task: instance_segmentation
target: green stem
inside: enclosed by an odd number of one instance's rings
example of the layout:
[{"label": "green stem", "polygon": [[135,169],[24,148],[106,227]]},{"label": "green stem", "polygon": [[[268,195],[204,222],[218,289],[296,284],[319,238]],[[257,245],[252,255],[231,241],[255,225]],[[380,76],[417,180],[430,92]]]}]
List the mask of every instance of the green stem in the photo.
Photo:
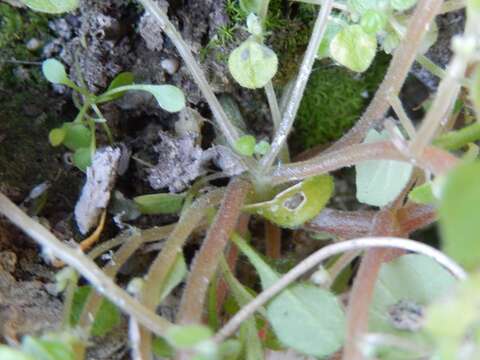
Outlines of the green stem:
[{"label": "green stem", "polygon": [[106,123],[106,119],[96,104],[92,104],[92,108],[99,118],[104,119],[105,121],[103,122],[101,122],[101,124],[103,128],[106,133],[110,144],[113,144],[114,142],[113,136],[107,123]]},{"label": "green stem", "polygon": [[328,21],[328,17],[332,9],[333,0],[325,0],[318,14],[310,40],[296,80],[291,93],[290,100],[287,105],[281,122],[275,134],[270,151],[261,159],[259,167],[264,173],[268,171],[283,147],[291,130],[310,75],[316,58],[317,52],[324,35]]},{"label": "green stem", "polygon": [[457,150],[461,148],[470,143],[480,140],[480,123],[476,122],[459,130],[451,131],[440,136],[433,141],[433,145],[440,147],[446,150]]}]

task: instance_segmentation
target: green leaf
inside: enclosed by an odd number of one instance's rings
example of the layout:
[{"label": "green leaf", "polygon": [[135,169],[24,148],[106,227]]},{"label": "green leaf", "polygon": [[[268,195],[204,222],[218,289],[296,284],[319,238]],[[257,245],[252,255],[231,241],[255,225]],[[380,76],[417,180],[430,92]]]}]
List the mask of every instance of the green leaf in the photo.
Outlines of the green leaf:
[{"label": "green leaf", "polygon": [[250,213],[261,215],[281,227],[292,228],[298,227],[318,215],[325,206],[333,193],[334,187],[333,177],[324,175],[307,179],[283,191],[275,196],[272,200],[245,206],[244,210]]},{"label": "green leaf", "polygon": [[365,72],[371,64],[375,56],[377,48],[377,41],[375,35],[370,34],[365,32],[360,25],[350,25],[341,30],[332,40],[329,48],[331,57],[339,63],[353,71],[358,72]]},{"label": "green leaf", "polygon": [[241,9],[246,13],[254,13],[258,15],[260,12],[264,3],[269,0],[240,0],[239,3]]},{"label": "green leaf", "polygon": [[373,10],[367,10],[362,16],[360,24],[364,31],[370,34],[376,34],[385,28],[388,20],[386,15],[382,12]]},{"label": "green leaf", "polygon": [[254,154],[255,150],[256,140],[254,136],[250,135],[243,135],[237,139],[234,145],[234,150],[239,154],[245,156],[251,156]]},{"label": "green leaf", "polygon": [[[422,343],[427,342],[428,338],[421,330],[424,323],[424,310],[432,302],[450,293],[457,283],[456,279],[444,268],[430,257],[416,254],[408,254],[382,265],[374,290],[373,300],[369,312],[369,331],[375,333],[383,333],[406,338],[410,341]],[[397,359],[410,357],[400,357],[397,349],[385,349],[379,354],[381,359]]]},{"label": "green leaf", "polygon": [[[357,190],[356,195],[359,202],[370,205],[382,207],[394,200],[398,196],[408,183],[413,170],[413,166],[407,163],[399,161],[383,160],[371,160],[359,163],[356,167],[356,182]],[[373,129],[368,133],[364,143],[371,143],[390,139],[386,129],[380,133]]]},{"label": "green leaf", "polygon": [[328,21],[325,33],[320,44],[319,49],[317,53],[317,58],[322,59],[331,56],[330,51],[330,44],[334,37],[341,31],[343,27],[341,23],[343,21],[338,17],[332,15],[332,19]]},{"label": "green leaf", "polygon": [[46,59],[42,64],[42,71],[45,78],[50,82],[56,84],[70,85],[71,81],[68,77],[64,66],[61,62],[55,59]]},{"label": "green leaf", "polygon": [[244,351],[243,355],[243,359],[248,360],[254,360],[263,359],[263,354],[264,352],[262,344],[258,335],[258,331],[255,319],[251,318],[243,322],[240,328],[240,339],[242,343]]},{"label": "green leaf", "polygon": [[220,358],[223,360],[235,360],[239,359],[239,357],[241,350],[241,345],[239,341],[234,339],[230,339],[224,342],[225,343],[220,344],[219,349]]},{"label": "green leaf", "polygon": [[182,208],[186,193],[179,194],[169,193],[160,193],[158,194],[143,195],[134,198],[133,200],[142,214],[158,215],[159,214],[175,214],[179,212]]},{"label": "green leaf", "polygon": [[[280,341],[285,345],[303,353],[319,357],[327,357],[340,349],[344,341],[345,319],[342,307],[334,295],[325,290],[309,284],[296,284],[279,293],[267,306],[267,317]],[[235,235],[231,239],[247,257],[259,274],[263,289],[267,288],[279,279],[279,275],[267,265],[257,253],[242,239]]]},{"label": "green leaf", "polygon": [[392,8],[398,11],[404,11],[409,9],[415,5],[417,1],[418,0],[390,0],[390,1]]},{"label": "green leaf", "polygon": [[[478,324],[480,320],[480,314],[478,311],[478,305],[480,301],[480,278],[478,273],[475,273],[446,296],[439,299],[427,309],[426,315],[425,328],[426,332],[431,336],[436,344],[441,359],[456,359],[461,349],[470,346],[469,341],[474,340],[472,329],[478,329]],[[478,349],[478,337],[476,340]]]},{"label": "green leaf", "polygon": [[254,150],[255,154],[261,155],[265,155],[270,151],[271,147],[271,146],[269,142],[265,140],[261,140],[260,142],[256,144]]},{"label": "green leaf", "polygon": [[367,11],[369,10],[386,11],[388,6],[388,0],[348,0],[347,5],[349,10],[354,13],[359,15],[363,15]]},{"label": "green leaf", "polygon": [[58,14],[66,12],[72,11],[79,7],[79,0],[22,0],[20,1],[30,8],[36,11],[48,13],[53,14]]},{"label": "green leaf", "polygon": [[409,194],[409,200],[416,202],[414,203],[423,204],[430,204],[435,203],[437,199],[436,198],[432,190],[432,184],[429,182],[423,184],[412,189]]},{"label": "green leaf", "polygon": [[251,89],[263,88],[274,76],[276,74],[278,66],[278,59],[276,54],[269,48],[264,45],[257,42],[251,38],[244,42],[231,53],[228,62],[229,69],[234,79],[242,86]]},{"label": "green leaf", "polygon": [[177,87],[170,85],[152,85],[135,84],[131,85],[120,86],[109,90],[97,98],[97,102],[101,103],[102,102],[109,101],[113,95],[123,94],[127,91],[145,91],[151,93],[155,98],[160,107],[169,112],[178,112],[184,108],[186,104],[186,100],[182,91]]},{"label": "green leaf", "polygon": [[66,341],[62,341],[62,339],[43,339],[28,336],[22,340],[22,348],[25,352],[30,354],[37,360],[74,360],[75,356],[71,344]]},{"label": "green leaf", "polygon": [[78,148],[74,153],[72,158],[73,162],[74,165],[79,169],[84,172],[86,172],[87,168],[91,165],[92,161],[92,156],[91,149],[89,148]]},{"label": "green leaf", "polygon": [[52,146],[56,147],[62,144],[65,138],[67,133],[66,129],[62,127],[63,128],[60,128],[52,129],[49,134],[49,141]]},{"label": "green leaf", "polygon": [[170,271],[164,286],[162,288],[160,299],[159,303],[161,303],[171,292],[176,286],[180,284],[188,273],[188,269],[183,255],[179,255],[177,258]]},{"label": "green leaf", "polygon": [[92,133],[90,129],[84,125],[80,123],[74,123],[70,122],[68,123],[64,123],[62,127],[65,133],[63,143],[69,149],[74,151],[81,148],[86,148],[90,146],[92,141]]},{"label": "green leaf", "polygon": [[[97,336],[103,336],[107,334],[120,324],[121,319],[119,309],[109,301],[103,298],[100,308],[95,316],[95,318],[92,329],[92,335]],[[73,327],[77,325],[86,302],[92,290],[92,286],[82,286],[77,289],[74,296],[71,312],[70,323]]]},{"label": "green leaf", "polygon": [[154,354],[158,357],[163,358],[172,358],[174,355],[174,350],[170,344],[164,339],[163,338],[155,337],[152,342],[152,350]]},{"label": "green leaf", "polygon": [[208,328],[204,326],[198,325],[192,325],[178,326],[176,325],[169,328],[166,334],[165,339],[174,347],[178,349],[185,349],[192,348],[200,343],[210,339],[213,335],[213,332]]},{"label": "green leaf", "polygon": [[463,164],[452,171],[447,177],[443,189],[441,201],[439,209],[439,213],[443,250],[449,255],[466,267],[470,269],[478,267],[480,259],[480,243],[479,239],[480,229],[480,222],[478,217],[480,202],[480,187],[477,182],[480,178],[480,162],[476,162]]},{"label": "green leaf", "polygon": [[[120,87],[125,86],[132,85],[134,82],[134,74],[130,72],[122,72],[115,77],[110,84],[106,92],[107,93],[112,90]],[[123,91],[123,92],[116,93],[109,96],[107,95],[104,99],[104,101],[111,101],[120,98],[125,95],[127,91]]]},{"label": "green leaf", "polygon": [[36,360],[36,359],[25,353],[19,350],[4,345],[0,345],[0,359],[5,360]]}]

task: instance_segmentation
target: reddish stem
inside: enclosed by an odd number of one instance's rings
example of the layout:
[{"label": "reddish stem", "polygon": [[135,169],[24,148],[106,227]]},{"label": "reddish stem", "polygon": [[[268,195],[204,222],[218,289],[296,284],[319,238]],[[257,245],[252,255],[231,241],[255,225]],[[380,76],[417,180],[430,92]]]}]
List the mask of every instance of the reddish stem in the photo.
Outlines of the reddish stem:
[{"label": "reddish stem", "polygon": [[268,221],[265,221],[265,226],[266,248],[266,255],[273,259],[279,259],[281,256],[281,229],[277,226]]},{"label": "reddish stem", "polygon": [[[383,262],[390,260],[399,255],[398,250],[394,250],[382,248],[375,248],[367,251],[363,257],[350,294],[347,312],[347,328],[345,345],[342,359],[347,360],[363,360],[362,353],[358,346],[358,342],[362,339],[363,335],[368,331],[368,312],[373,295],[373,291],[380,268]],[[378,236],[394,236],[399,235],[400,231],[399,224],[397,223],[395,214],[391,209],[386,209],[379,212],[375,218],[371,235]]]},{"label": "reddish stem", "polygon": [[247,194],[250,189],[250,184],[243,179],[237,178],[230,182],[227,188],[222,204],[212,225],[209,230],[203,243],[193,262],[190,274],[182,298],[178,315],[178,322],[182,324],[195,323],[200,323],[202,320],[205,299],[209,284],[216,270],[220,257],[226,246],[230,237],[237,225],[241,210]]}]

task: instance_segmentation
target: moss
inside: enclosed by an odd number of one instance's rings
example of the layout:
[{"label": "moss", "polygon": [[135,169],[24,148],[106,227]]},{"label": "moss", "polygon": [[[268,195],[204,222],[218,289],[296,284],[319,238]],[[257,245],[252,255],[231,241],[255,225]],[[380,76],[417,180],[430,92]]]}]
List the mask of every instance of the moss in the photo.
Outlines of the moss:
[{"label": "moss", "polygon": [[[15,86],[19,79],[14,74],[14,69],[18,67],[18,62],[38,61],[39,53],[28,50],[26,45],[29,39],[35,38],[42,42],[46,41],[50,36],[48,26],[48,16],[28,10],[18,9],[6,4],[0,3],[0,86],[5,87]],[[38,82],[41,78],[38,67],[28,67],[28,71],[32,80]]]},{"label": "moss", "polygon": [[388,65],[389,57],[380,52],[371,67],[361,75],[355,74],[342,67],[335,66],[328,62],[317,62],[306,89],[305,95],[302,101],[295,124],[295,131],[292,138],[292,145],[299,151],[321,144],[325,144],[338,139],[350,128],[361,115],[384,76]]}]

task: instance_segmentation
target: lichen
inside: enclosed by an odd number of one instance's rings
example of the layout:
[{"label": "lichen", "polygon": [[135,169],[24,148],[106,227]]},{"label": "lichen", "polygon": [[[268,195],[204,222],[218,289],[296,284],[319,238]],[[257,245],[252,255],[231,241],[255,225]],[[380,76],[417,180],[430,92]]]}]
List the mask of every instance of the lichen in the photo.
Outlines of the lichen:
[{"label": "lichen", "polygon": [[359,75],[353,73],[342,67],[337,66],[328,61],[324,61],[316,63],[305,92],[295,124],[295,131],[292,138],[292,143],[299,151],[336,140],[350,128],[361,115],[384,76],[389,60],[388,56],[379,53],[375,61],[365,73]]}]

